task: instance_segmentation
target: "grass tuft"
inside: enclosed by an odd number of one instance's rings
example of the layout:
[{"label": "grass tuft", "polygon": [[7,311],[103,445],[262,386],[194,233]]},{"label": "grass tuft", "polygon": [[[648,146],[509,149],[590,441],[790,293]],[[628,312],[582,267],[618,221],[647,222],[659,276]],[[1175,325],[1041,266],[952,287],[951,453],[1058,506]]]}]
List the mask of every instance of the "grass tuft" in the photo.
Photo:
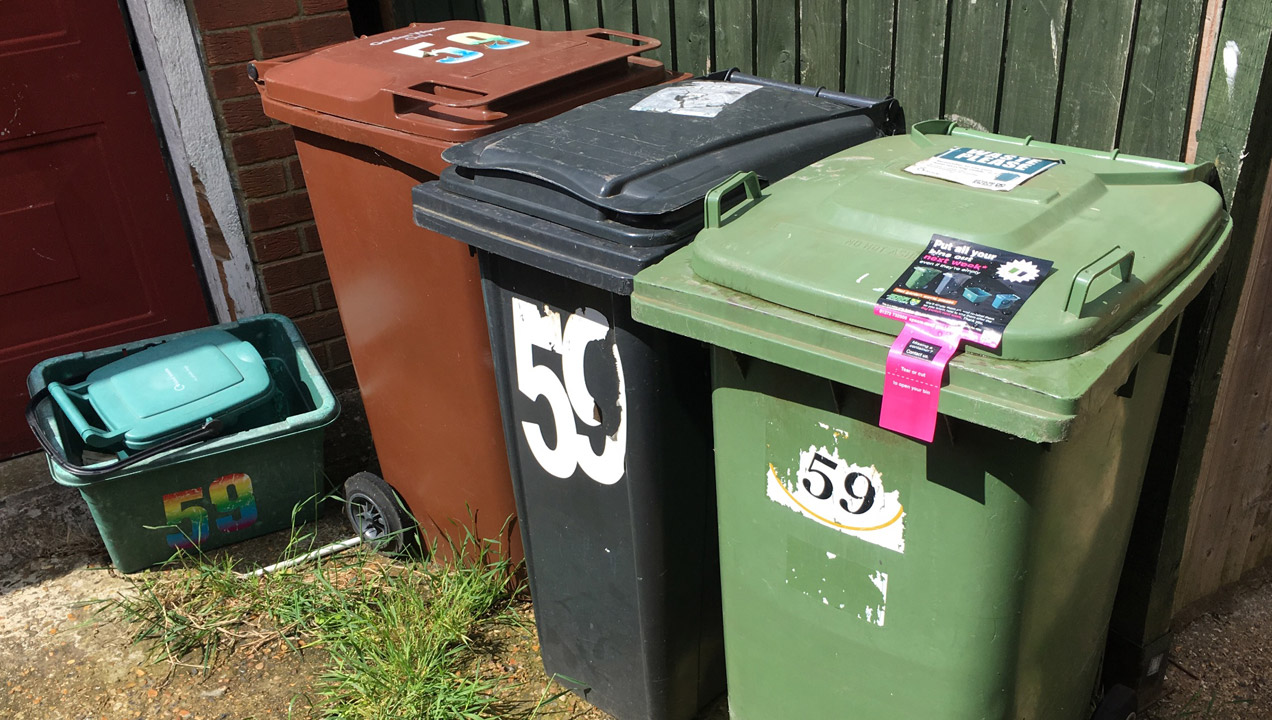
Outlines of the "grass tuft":
[{"label": "grass tuft", "polygon": [[[491,542],[477,540],[470,534],[446,554],[429,553],[431,562],[386,558],[365,544],[347,552],[264,576],[240,575],[232,558],[183,557],[167,569],[132,575],[135,592],[108,603],[135,625],[133,642],[146,645],[153,661],[207,669],[225,655],[281,643],[296,651],[315,650],[325,653],[325,668],[316,687],[325,716],[359,720],[407,718],[414,720],[465,720],[500,716],[506,707],[495,693],[501,677],[485,672],[473,639],[482,627],[509,617],[511,600],[518,592],[508,560],[495,557]],[[294,532],[286,555],[293,558],[309,550],[314,539]]]}]

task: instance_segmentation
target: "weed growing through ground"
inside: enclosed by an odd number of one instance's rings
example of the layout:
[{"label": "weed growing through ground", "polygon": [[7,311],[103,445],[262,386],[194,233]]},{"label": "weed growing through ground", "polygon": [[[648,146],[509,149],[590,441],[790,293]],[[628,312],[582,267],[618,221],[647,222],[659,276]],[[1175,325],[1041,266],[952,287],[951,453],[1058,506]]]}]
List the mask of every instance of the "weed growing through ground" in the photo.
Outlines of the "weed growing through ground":
[{"label": "weed growing through ground", "polygon": [[[534,716],[546,697],[527,710],[513,711],[494,693],[501,677],[484,671],[472,639],[481,627],[510,619],[515,575],[507,560],[497,558],[491,544],[469,537],[430,562],[384,558],[367,545],[282,572],[256,577],[237,573],[234,559],[183,558],[177,566],[133,576],[136,593],[109,603],[136,625],[133,641],[149,645],[154,660],[206,669],[231,652],[251,652],[280,641],[295,650],[318,649],[326,654],[326,667],[316,686],[326,716],[361,720],[403,718],[427,720],[464,720],[505,715]],[[310,550],[311,538],[294,532],[288,555],[295,556]]]}]

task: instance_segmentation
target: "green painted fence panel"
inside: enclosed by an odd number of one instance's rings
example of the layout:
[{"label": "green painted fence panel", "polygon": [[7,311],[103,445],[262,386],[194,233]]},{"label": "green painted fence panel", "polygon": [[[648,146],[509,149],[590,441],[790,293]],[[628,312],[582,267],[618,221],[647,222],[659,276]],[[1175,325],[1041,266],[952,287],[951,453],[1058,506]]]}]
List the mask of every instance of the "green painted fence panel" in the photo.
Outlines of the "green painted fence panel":
[{"label": "green painted fence panel", "polygon": [[714,36],[718,69],[727,69],[735,67],[747,73],[755,73],[754,52],[755,41],[751,0],[715,0],[715,19]]},{"label": "green painted fence panel", "polygon": [[503,24],[508,24],[506,9],[503,0],[481,0],[480,11],[480,19],[487,22]]},{"label": "green painted fence panel", "polygon": [[1060,107],[1055,136],[1058,143],[1100,150],[1111,150],[1116,144],[1116,136],[1128,66],[1130,45],[1134,29],[1137,0],[1073,0],[1069,38],[1070,51],[1066,55],[1063,70]]},{"label": "green painted fence panel", "polygon": [[[896,94],[912,121],[944,116],[970,127],[1100,149],[1119,147],[1125,152],[1177,160],[1181,156],[1190,115],[1205,0],[388,0],[398,24],[469,16],[546,30],[581,29],[600,26],[656,37],[664,45],[648,55],[678,70],[695,73],[731,68],[783,80],[877,96]],[[1225,14],[1239,18],[1238,6]],[[1230,98],[1212,95],[1222,105]]]},{"label": "green painted fence panel", "polygon": [[656,50],[645,55],[661,61],[669,67],[674,67],[674,53],[675,39],[672,34],[672,24],[670,0],[636,0],[636,32],[642,35],[651,36],[662,41],[662,46]]},{"label": "green painted fence panel", "polygon": [[979,0],[975,2],[956,2],[951,5],[948,73],[945,82],[945,117],[959,121],[961,125],[991,132],[995,130],[998,105],[999,80],[1002,62],[1004,37],[1006,26],[1008,0]]},{"label": "green painted fence panel", "polygon": [[800,82],[809,85],[840,89],[842,85],[842,65],[841,61],[843,28],[843,0],[799,0],[799,15],[801,22],[799,37],[799,60]]},{"label": "green painted fence panel", "polygon": [[1225,11],[1206,102],[1206,117],[1198,133],[1198,161],[1215,161],[1228,199],[1232,201],[1247,139],[1240,129],[1251,125],[1260,86],[1258,79],[1265,70],[1264,62],[1272,35],[1272,3],[1235,3]]},{"label": "green painted fence panel", "polygon": [[538,0],[538,14],[540,30],[548,31],[561,31],[569,29],[566,0]]},{"label": "green painted fence panel", "polygon": [[577,30],[591,29],[600,26],[600,8],[597,0],[568,0],[568,12],[570,27]]},{"label": "green painted fence panel", "polygon": [[799,0],[767,0],[757,4],[756,33],[756,74],[788,82],[797,82],[798,57],[797,28]]},{"label": "green painted fence panel", "polygon": [[508,13],[509,17],[509,24],[522,27],[537,28],[538,24],[535,4],[534,0],[507,0]]},{"label": "green painted fence panel", "polygon": [[601,0],[601,26],[611,29],[628,32],[632,32],[634,28],[634,8],[632,0]]},{"label": "green painted fence panel", "polygon": [[714,69],[711,54],[711,41],[712,35],[710,11],[710,0],[676,0],[674,4],[675,16],[675,66],[677,70],[700,74]]},{"label": "green painted fence panel", "polygon": [[1008,15],[1006,50],[1003,65],[1001,103],[997,124],[997,132],[1016,136],[1033,136],[1046,140],[1054,139],[1061,66],[1064,58],[1069,6],[1069,0],[1014,0]]},{"label": "green painted fence panel", "polygon": [[845,90],[855,93],[882,97],[892,92],[894,22],[896,9],[896,0],[851,0],[845,3],[843,23],[844,37],[843,59],[844,63],[843,82]]},{"label": "green painted fence panel", "polygon": [[1123,111],[1123,125],[1118,144],[1124,152],[1168,159],[1182,159],[1185,142],[1184,138],[1191,108],[1195,70],[1197,65],[1204,0],[1141,0],[1130,74]]},{"label": "green painted fence panel", "polygon": [[908,121],[912,122],[941,117],[943,110],[943,98],[948,6],[946,0],[898,0],[897,11],[893,91],[902,101]]},{"label": "green painted fence panel", "polygon": [[449,14],[451,18],[461,19],[478,20],[482,19],[483,11],[481,6],[485,3],[481,0],[449,0]]}]

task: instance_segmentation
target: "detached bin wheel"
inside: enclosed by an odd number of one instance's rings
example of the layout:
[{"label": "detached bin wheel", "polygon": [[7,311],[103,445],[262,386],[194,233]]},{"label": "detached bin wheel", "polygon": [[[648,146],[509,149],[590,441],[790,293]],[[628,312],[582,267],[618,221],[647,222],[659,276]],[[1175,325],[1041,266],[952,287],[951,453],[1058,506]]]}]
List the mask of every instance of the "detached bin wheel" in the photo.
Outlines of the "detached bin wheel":
[{"label": "detached bin wheel", "polygon": [[390,554],[398,554],[405,551],[415,530],[415,523],[397,494],[387,482],[372,473],[360,472],[348,478],[344,484],[345,514],[354,530],[362,536],[365,541],[373,544],[379,551]]},{"label": "detached bin wheel", "polygon": [[1136,720],[1138,706],[1136,693],[1128,687],[1121,685],[1114,685],[1107,690],[1102,700],[1093,715],[1091,720]]}]

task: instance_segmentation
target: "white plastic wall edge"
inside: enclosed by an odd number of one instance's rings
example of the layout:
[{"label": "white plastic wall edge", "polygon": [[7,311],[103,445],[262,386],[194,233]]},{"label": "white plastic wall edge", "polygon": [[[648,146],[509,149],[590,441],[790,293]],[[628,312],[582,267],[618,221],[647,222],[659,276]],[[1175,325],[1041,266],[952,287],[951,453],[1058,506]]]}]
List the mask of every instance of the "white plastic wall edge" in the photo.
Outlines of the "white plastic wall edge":
[{"label": "white plastic wall edge", "polygon": [[[132,21],[163,134],[175,172],[180,195],[193,233],[199,261],[219,322],[227,322],[264,312],[245,236],[244,225],[220,139],[187,5],[181,0],[125,0]],[[211,244],[199,206],[196,179],[202,183],[206,201],[225,241]]]}]

